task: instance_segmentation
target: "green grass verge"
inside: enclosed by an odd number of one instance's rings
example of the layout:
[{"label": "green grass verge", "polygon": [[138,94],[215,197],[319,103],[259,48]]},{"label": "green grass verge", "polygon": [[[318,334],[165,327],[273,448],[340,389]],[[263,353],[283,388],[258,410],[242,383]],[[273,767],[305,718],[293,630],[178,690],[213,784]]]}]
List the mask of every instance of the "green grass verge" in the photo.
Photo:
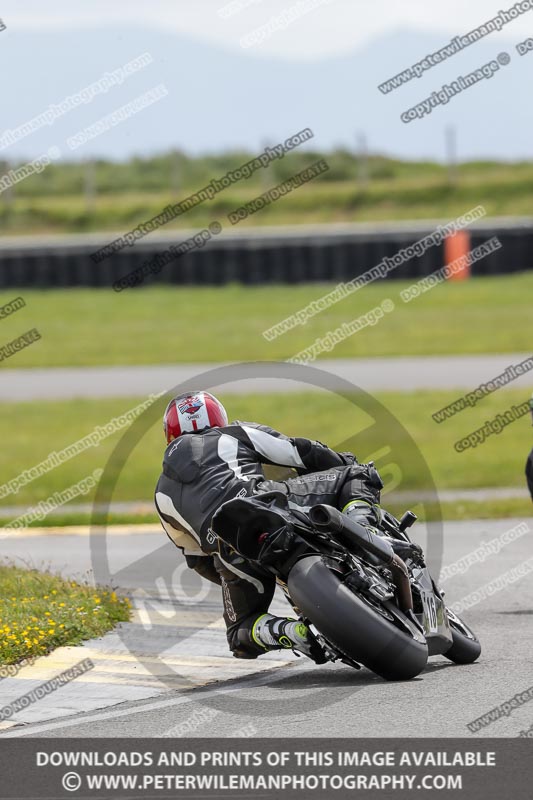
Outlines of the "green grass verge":
[{"label": "green grass verge", "polygon": [[[410,434],[426,461],[438,489],[465,489],[508,486],[525,487],[524,466],[533,437],[529,416],[516,421],[478,447],[458,454],[454,449],[454,443],[512,405],[522,402],[527,393],[517,390],[496,392],[442,424],[435,424],[430,414],[457,398],[457,392],[378,393],[374,396],[400,423],[392,425],[378,417],[378,429],[362,444],[354,446],[359,460],[369,460],[385,441],[394,455],[403,447],[403,427]],[[58,451],[91,432],[96,425],[104,426],[108,421],[139,404],[140,398],[124,399],[2,404],[0,439],[10,445],[0,450],[0,485],[43,461],[51,451]],[[290,435],[317,438],[333,447],[341,446],[369,425],[371,418],[346,399],[330,393],[222,396],[231,418],[263,422]],[[2,499],[3,506],[31,506],[77,483],[105,465],[121,435],[118,431],[97,447],[93,447],[21,488],[18,494],[9,494]],[[160,472],[164,443],[159,416],[153,426],[133,450],[118,480],[112,501],[137,501],[151,503],[155,484]],[[413,460],[405,459],[401,466],[401,479],[394,491],[428,489],[426,476]],[[387,462],[398,457],[385,454],[375,459],[378,467],[387,472]],[[75,499],[76,503],[92,502],[93,491]],[[162,397],[161,412],[166,403]]]},{"label": "green grass verge", "polygon": [[[430,502],[423,504],[389,501],[385,492],[381,505],[399,518],[409,508],[416,511],[420,522],[428,522],[442,520],[496,519],[514,517],[533,517],[533,505],[529,497],[487,500],[482,502],[469,500],[447,501],[440,504]],[[112,513],[108,515],[98,514],[94,517],[87,513],[73,511],[64,515],[51,515],[41,522],[29,527],[65,528],[71,526],[98,526],[94,528],[96,534],[105,532],[108,526],[115,525],[133,526],[143,524],[150,524],[159,529],[160,523],[156,513]],[[161,528],[161,536],[165,535]]]},{"label": "green grass verge", "polygon": [[[516,498],[488,500],[483,502],[461,500],[453,502],[448,501],[440,504],[432,503],[417,506],[411,502],[410,506],[418,515],[420,522],[429,522],[442,520],[453,521],[484,519],[533,518],[533,504],[527,496],[524,500]],[[383,499],[383,506],[400,518],[407,505],[395,502],[387,503],[386,495]]]},{"label": "green grass verge", "polygon": [[[531,196],[533,189],[533,163],[461,165],[459,180],[452,186],[445,169],[405,163],[399,171],[393,167],[374,173],[366,188],[359,186],[343,167],[299,188],[261,210],[239,226],[340,222],[453,218],[482,203],[490,216],[531,215]],[[0,223],[4,233],[74,232],[129,229],[161,212],[168,204],[178,202],[209,183],[212,177],[226,173],[229,164],[220,163],[219,168],[195,177],[178,192],[145,185],[137,189],[125,186],[121,192],[111,181],[107,187],[100,179],[100,191],[88,208],[83,192],[83,176],[68,185],[56,183],[54,192],[54,175],[62,166],[49,167],[43,175],[27,178],[12,204],[0,206]],[[216,219],[228,226],[227,215],[320,158],[318,153],[313,158],[309,155],[291,168],[288,157],[250,180],[233,185],[185,214],[180,219],[165,226],[168,231],[186,227],[203,227]],[[40,192],[30,193],[39,182]]]},{"label": "green grass verge", "polygon": [[[270,343],[261,333],[330,291],[334,284],[309,284],[294,286],[183,288],[172,286],[153,286],[116,293],[109,289],[88,289],[40,291],[20,290],[28,306],[0,322],[0,343],[6,343],[35,326],[43,338],[5,361],[0,369],[39,367],[214,362],[287,359],[311,345],[315,339],[356,318],[390,298],[397,307],[374,326],[363,329],[321,356],[328,358],[522,352],[531,352],[530,327],[533,272],[504,276],[476,278],[466,282],[442,284],[406,305],[402,302],[399,292],[410,283],[403,281],[377,281],[341,301]],[[15,290],[2,296],[2,303],[11,300],[19,293]]]},{"label": "green grass verge", "polygon": [[23,569],[14,566],[0,565],[0,628],[2,635],[0,642],[0,665],[14,664],[23,659],[43,655],[60,646],[78,644],[83,641],[103,635],[121,621],[127,621],[130,617],[130,601],[126,598],[120,598],[112,591],[99,587],[95,588],[68,581],[50,573]]}]

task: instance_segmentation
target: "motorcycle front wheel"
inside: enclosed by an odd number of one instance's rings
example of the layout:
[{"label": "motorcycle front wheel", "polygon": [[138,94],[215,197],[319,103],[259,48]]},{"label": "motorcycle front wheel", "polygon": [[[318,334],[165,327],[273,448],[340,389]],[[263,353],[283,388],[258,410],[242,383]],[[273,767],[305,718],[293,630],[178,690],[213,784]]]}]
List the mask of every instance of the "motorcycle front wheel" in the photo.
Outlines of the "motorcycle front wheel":
[{"label": "motorcycle front wheel", "polygon": [[475,634],[460,618],[449,609],[447,609],[448,617],[452,634],[453,642],[449,650],[444,653],[445,657],[457,664],[467,664],[472,663],[477,660],[481,652],[481,645]]}]

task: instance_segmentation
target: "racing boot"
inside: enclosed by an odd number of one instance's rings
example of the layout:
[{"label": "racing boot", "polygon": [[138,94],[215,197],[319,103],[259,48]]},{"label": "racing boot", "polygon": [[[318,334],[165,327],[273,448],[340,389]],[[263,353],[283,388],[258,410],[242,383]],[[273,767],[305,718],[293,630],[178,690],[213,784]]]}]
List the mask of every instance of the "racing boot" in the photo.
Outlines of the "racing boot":
[{"label": "racing boot", "polygon": [[380,535],[379,526],[381,519],[381,510],[379,505],[365,500],[352,500],[343,507],[342,511],[345,515],[367,528],[377,535]]},{"label": "racing boot", "polygon": [[421,547],[414,543],[392,537],[384,531],[380,530],[379,525],[381,521],[381,509],[379,505],[362,500],[352,500],[342,510],[346,515],[366,528],[376,535],[386,538],[395,553],[403,560],[410,558],[416,561],[423,560],[423,552]]},{"label": "racing boot", "polygon": [[251,631],[252,638],[255,643],[266,651],[284,649],[289,649],[305,655],[318,664],[324,663],[328,660],[325,656],[322,648],[309,629],[303,622],[289,618],[276,617],[269,614],[263,614],[253,623]]}]

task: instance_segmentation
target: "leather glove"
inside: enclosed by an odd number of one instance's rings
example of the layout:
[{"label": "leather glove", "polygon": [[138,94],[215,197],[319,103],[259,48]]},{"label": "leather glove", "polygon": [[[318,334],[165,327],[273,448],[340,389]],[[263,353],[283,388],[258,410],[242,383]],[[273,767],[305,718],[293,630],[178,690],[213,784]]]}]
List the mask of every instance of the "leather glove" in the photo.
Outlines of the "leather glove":
[{"label": "leather glove", "polygon": [[390,537],[388,540],[396,554],[404,561],[408,558],[419,564],[424,564],[424,556],[422,548],[418,544],[397,539]]},{"label": "leather glove", "polygon": [[351,466],[359,463],[358,462],[356,456],[352,453],[348,451],[344,451],[337,454],[343,459],[345,466]]}]

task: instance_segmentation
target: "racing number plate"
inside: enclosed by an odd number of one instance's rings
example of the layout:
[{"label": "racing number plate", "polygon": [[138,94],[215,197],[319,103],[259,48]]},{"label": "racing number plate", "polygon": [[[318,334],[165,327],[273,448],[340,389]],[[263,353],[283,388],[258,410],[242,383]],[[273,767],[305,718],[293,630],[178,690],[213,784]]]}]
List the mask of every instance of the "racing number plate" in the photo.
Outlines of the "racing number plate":
[{"label": "racing number plate", "polygon": [[429,592],[423,592],[421,596],[424,610],[424,615],[427,621],[429,633],[438,633],[438,625],[436,604],[434,595]]}]

